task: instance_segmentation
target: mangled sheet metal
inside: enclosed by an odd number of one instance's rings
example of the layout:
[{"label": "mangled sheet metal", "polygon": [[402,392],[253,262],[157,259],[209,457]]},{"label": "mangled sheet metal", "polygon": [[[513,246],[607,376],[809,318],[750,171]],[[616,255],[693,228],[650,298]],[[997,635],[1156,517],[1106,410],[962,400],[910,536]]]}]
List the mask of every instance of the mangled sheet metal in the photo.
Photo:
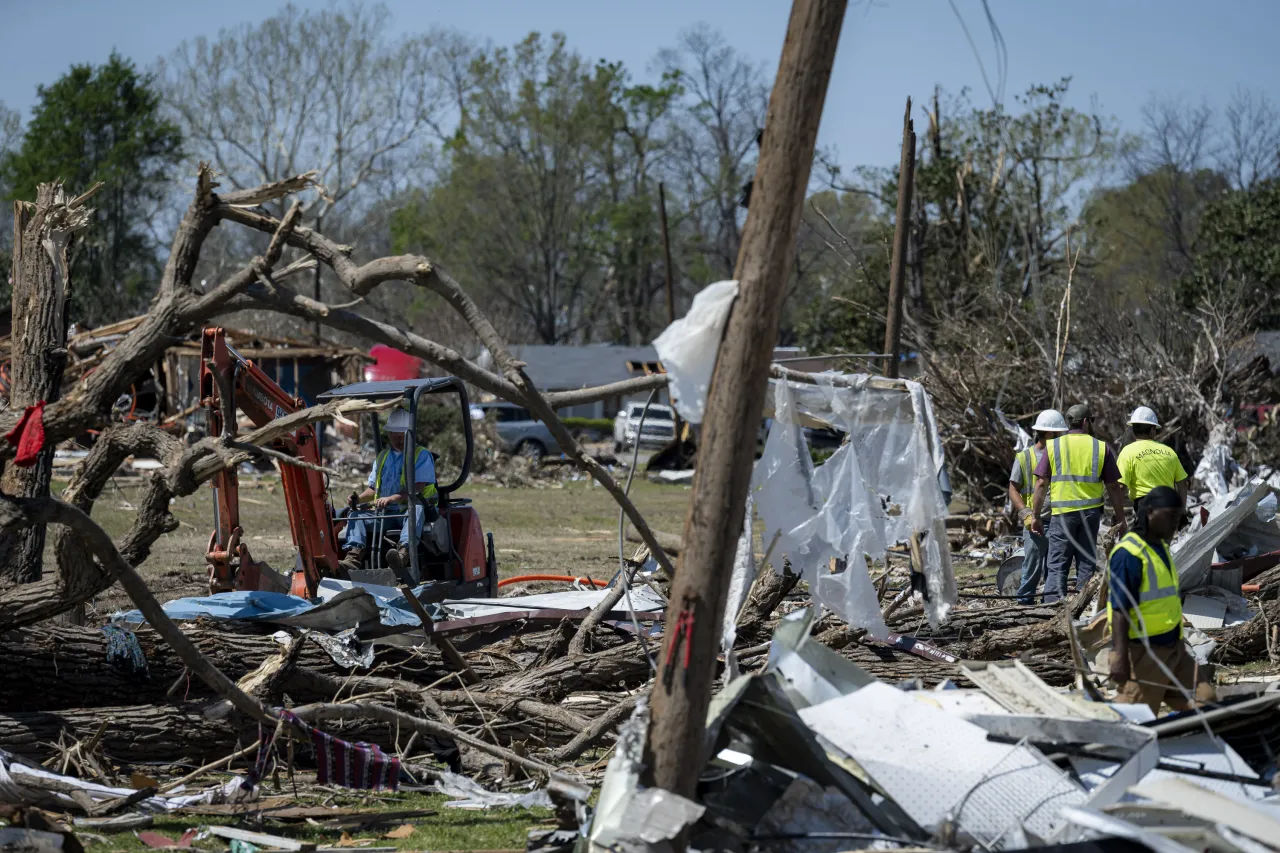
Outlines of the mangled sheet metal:
[{"label": "mangled sheet metal", "polygon": [[[890,545],[915,542],[922,557],[924,609],[932,625],[942,624],[955,602],[956,591],[945,527],[947,509],[937,478],[944,462],[929,397],[918,383],[904,382],[902,388],[888,387],[864,375],[817,374],[817,386],[780,380],[773,383],[773,424],[751,482],[757,508],[764,522],[764,542],[778,536],[773,563],[777,568],[786,555],[793,571],[809,582],[815,600],[850,623],[882,638],[888,633],[868,571],[868,561],[883,561]],[[829,459],[815,467],[799,422],[805,417],[817,418],[847,432],[850,438]],[[833,558],[846,567],[835,573],[828,569]]]},{"label": "mangled sheet metal", "polygon": [[1193,591],[1212,584],[1210,567],[1215,561],[1215,552],[1228,559],[1250,553],[1257,554],[1280,550],[1280,525],[1276,518],[1276,508],[1270,485],[1260,480],[1253,480],[1240,489],[1214,498],[1207,506],[1208,520],[1204,524],[1197,515],[1191,527],[1173,542],[1171,551],[1179,574],[1179,588],[1184,592]]}]

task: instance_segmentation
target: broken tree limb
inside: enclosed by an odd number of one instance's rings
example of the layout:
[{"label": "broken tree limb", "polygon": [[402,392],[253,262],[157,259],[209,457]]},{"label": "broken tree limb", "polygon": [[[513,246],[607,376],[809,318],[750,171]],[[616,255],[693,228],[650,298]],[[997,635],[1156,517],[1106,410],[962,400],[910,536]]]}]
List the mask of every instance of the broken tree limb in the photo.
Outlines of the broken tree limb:
[{"label": "broken tree limb", "polygon": [[1210,658],[1217,663],[1237,664],[1255,661],[1265,661],[1269,659],[1268,629],[1280,622],[1280,600],[1260,601],[1261,606],[1259,614],[1248,621],[1212,633],[1218,644]]},{"label": "broken tree limb", "polygon": [[558,700],[573,692],[589,689],[617,690],[621,688],[633,689],[645,683],[650,675],[649,666],[639,645],[629,642],[614,648],[578,657],[565,657],[539,668],[528,670],[503,681],[499,689],[506,693],[525,696],[537,696]]},{"label": "broken tree limb", "polygon": [[[658,542],[669,555],[679,557],[683,549],[682,538],[678,535],[654,529],[651,531]],[[644,543],[643,538],[629,525],[624,533],[627,540],[636,543]]]},{"label": "broken tree limb", "polygon": [[752,587],[737,624],[739,637],[746,638],[761,639],[767,636],[766,623],[778,606],[799,582],[799,576],[788,571],[782,573],[776,572],[772,566],[766,563],[762,568]]},{"label": "broken tree limb", "polygon": [[624,718],[630,715],[638,700],[638,696],[632,696],[615,705],[584,728],[567,744],[552,753],[553,759],[561,762],[575,759],[618,726]]},{"label": "broken tree limb", "polygon": [[0,495],[0,531],[7,532],[21,525],[57,523],[69,527],[90,550],[96,559],[114,575],[150,624],[183,661],[186,666],[212,689],[243,713],[263,723],[274,723],[273,719],[259,702],[249,696],[208,661],[167,615],[144,581],[123,558],[109,537],[92,519],[77,508],[51,498],[14,499]]},{"label": "broken tree limb", "polygon": [[544,762],[521,755],[513,751],[469,735],[445,723],[417,717],[372,702],[362,701],[349,703],[310,705],[296,708],[295,712],[299,718],[317,722],[327,719],[353,720],[372,719],[396,725],[402,729],[442,738],[448,738],[533,772],[557,775],[556,768]]},{"label": "broken tree limb", "polygon": [[[660,678],[652,691],[652,717],[645,749],[645,782],[693,798],[704,759],[704,731],[729,580],[742,523],[753,460],[754,443],[741,440],[758,430],[784,296],[828,83],[846,7],[844,0],[794,0],[777,74],[767,112],[751,199],[735,272],[740,287],[717,353],[699,448],[699,462],[683,536],[686,548],[681,561],[689,570],[676,575],[670,595],[670,609],[662,660],[690,659],[689,670]],[[677,839],[676,850],[684,850],[684,840]]]},{"label": "broken tree limb", "polygon": [[[354,295],[363,297],[380,284],[389,281],[406,281],[437,293],[460,314],[490,353],[507,387],[496,391],[498,383],[491,382],[492,374],[472,364],[467,365],[469,376],[462,376],[483,388],[527,407],[544,422],[563,451],[610,493],[643,538],[651,553],[668,576],[673,576],[674,566],[654,537],[642,515],[604,467],[586,453],[530,379],[485,314],[457,282],[435,262],[422,256],[409,255],[381,258],[359,266],[327,238],[312,229],[296,226],[284,236],[290,244],[308,251],[332,269]],[[218,213],[225,218],[271,234],[280,231],[279,220],[261,213],[223,205]],[[302,313],[327,324],[333,324],[332,310],[298,294],[290,294],[286,303],[293,313]],[[252,297],[276,301],[266,288],[247,288]],[[359,315],[344,317],[350,322]],[[366,331],[373,325],[365,322]]]},{"label": "broken tree limb", "polygon": [[1053,618],[1030,625],[985,632],[967,645],[965,655],[973,660],[993,660],[1026,652],[1032,649],[1043,649],[1056,648],[1069,642],[1066,627],[1071,619],[1077,618],[1091,601],[1102,581],[1103,572],[1096,572],[1089,582],[1073,597],[1053,606]]}]

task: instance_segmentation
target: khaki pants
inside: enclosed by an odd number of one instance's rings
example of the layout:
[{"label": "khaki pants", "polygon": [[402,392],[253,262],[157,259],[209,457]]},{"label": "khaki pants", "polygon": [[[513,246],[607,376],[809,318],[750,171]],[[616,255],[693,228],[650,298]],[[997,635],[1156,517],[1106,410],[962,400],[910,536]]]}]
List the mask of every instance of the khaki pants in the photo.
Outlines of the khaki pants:
[{"label": "khaki pants", "polygon": [[1151,651],[1139,640],[1131,639],[1129,648],[1130,680],[1120,686],[1115,701],[1132,704],[1146,704],[1159,716],[1162,701],[1175,711],[1187,710],[1193,706],[1187,699],[1182,689],[1170,683],[1169,678],[1156,662],[1157,657],[1187,691],[1194,689],[1195,705],[1216,701],[1216,692],[1208,680],[1206,671],[1200,669],[1181,640],[1169,646],[1151,646]]}]

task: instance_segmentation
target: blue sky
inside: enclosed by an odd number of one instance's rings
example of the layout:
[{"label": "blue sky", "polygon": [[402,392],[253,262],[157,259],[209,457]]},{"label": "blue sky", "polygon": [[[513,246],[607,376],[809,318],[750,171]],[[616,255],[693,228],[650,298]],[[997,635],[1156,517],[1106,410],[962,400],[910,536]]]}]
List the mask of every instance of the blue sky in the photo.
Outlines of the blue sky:
[{"label": "blue sky", "polygon": [[[1280,99],[1280,54],[1271,42],[1280,30],[1280,0],[991,0],[991,8],[1008,48],[1007,100],[1032,84],[1074,75],[1072,103],[1086,108],[1094,98],[1101,113],[1117,117],[1126,129],[1138,130],[1141,105],[1155,93],[1179,94],[1220,107],[1239,84]],[[974,55],[947,0],[854,0],[847,16],[822,124],[821,143],[836,148],[844,165],[896,163],[904,96],[925,102],[937,82],[952,91],[971,86],[975,103],[990,103]],[[396,26],[411,32],[442,24],[501,43],[512,43],[532,30],[565,32],[576,49],[593,57],[620,60],[642,78],[654,54],[686,27],[703,20],[720,29],[736,47],[774,69],[791,5],[783,0],[449,0],[389,0]],[[113,47],[145,67],[185,39],[270,15],[280,5],[272,0],[47,0],[42,5],[18,0],[0,0],[7,31],[0,57],[0,101],[27,114],[39,83],[49,83],[75,62],[102,62]],[[996,59],[979,0],[955,0],[992,75]],[[917,112],[917,133],[924,122]]]}]

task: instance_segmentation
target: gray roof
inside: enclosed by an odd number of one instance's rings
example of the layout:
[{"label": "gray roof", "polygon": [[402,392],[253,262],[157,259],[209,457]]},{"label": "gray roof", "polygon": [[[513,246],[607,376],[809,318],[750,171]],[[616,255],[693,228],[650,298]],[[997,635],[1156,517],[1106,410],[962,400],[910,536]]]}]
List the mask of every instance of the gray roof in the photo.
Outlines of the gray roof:
[{"label": "gray roof", "polygon": [[[548,391],[575,390],[625,380],[642,374],[628,372],[627,362],[657,362],[657,354],[652,346],[622,346],[607,344],[581,346],[517,345],[511,347],[513,355],[527,365],[526,371],[539,390]],[[493,363],[490,354],[486,349],[478,360],[481,366],[488,368]]]}]

